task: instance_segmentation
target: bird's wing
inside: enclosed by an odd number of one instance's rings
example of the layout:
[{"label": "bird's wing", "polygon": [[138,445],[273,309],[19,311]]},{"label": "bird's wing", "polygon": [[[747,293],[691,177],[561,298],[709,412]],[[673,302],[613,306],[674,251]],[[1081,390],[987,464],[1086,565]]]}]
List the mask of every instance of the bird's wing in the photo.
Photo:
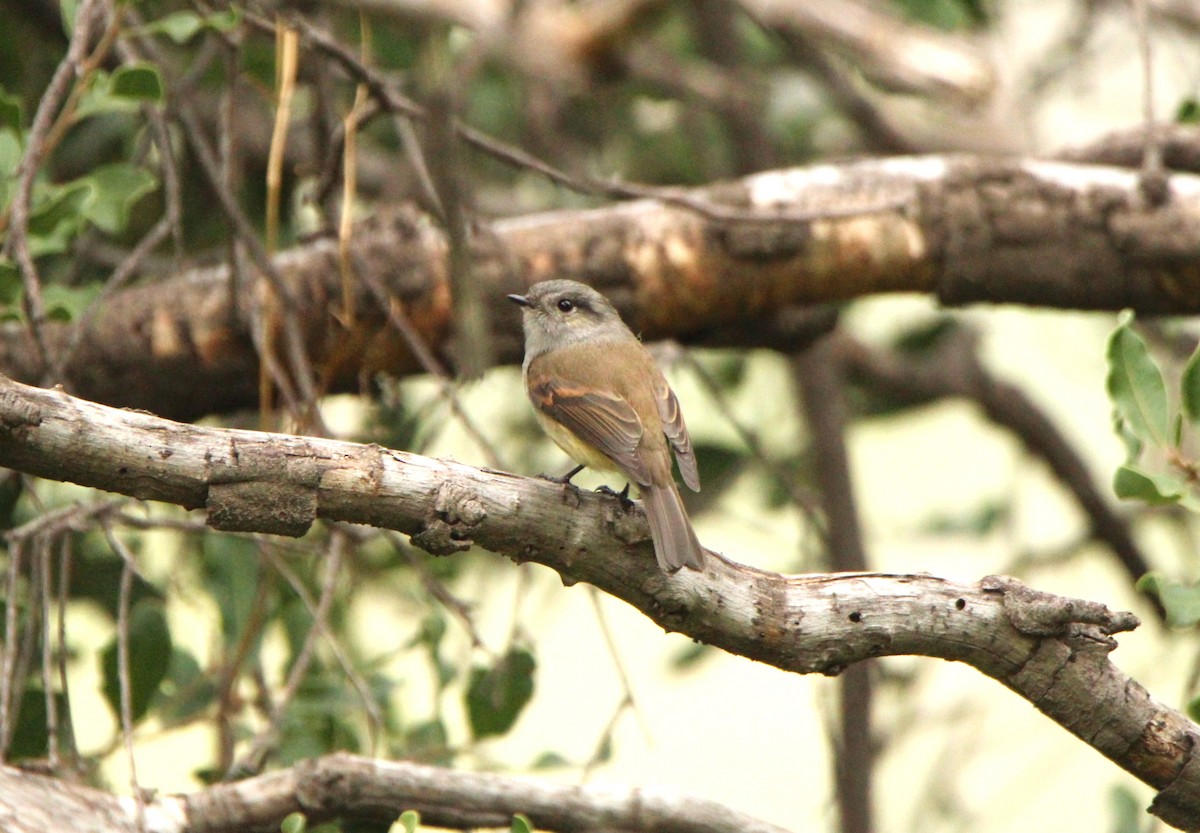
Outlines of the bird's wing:
[{"label": "bird's wing", "polygon": [[692,447],[691,442],[678,400],[662,374],[658,373],[655,378],[654,387],[655,401],[664,432],[673,448],[682,479],[687,486],[694,491],[700,491],[700,483],[696,459]]},{"label": "bird's wing", "polygon": [[580,439],[593,446],[611,460],[622,471],[643,486],[651,482],[650,472],[636,452],[643,435],[643,426],[632,406],[621,396],[605,391],[581,388],[550,380],[534,383],[528,392],[535,407],[570,430]]}]

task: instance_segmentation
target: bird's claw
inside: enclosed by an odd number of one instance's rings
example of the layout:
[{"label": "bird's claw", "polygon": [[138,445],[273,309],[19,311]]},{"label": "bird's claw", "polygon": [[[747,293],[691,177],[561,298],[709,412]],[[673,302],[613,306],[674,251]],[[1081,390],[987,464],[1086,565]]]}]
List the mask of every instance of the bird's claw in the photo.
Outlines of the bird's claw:
[{"label": "bird's claw", "polygon": [[620,502],[623,509],[627,511],[633,507],[634,503],[629,497],[630,484],[627,482],[624,488],[619,492],[614,491],[611,487],[604,485],[599,487],[594,491],[617,498]]}]

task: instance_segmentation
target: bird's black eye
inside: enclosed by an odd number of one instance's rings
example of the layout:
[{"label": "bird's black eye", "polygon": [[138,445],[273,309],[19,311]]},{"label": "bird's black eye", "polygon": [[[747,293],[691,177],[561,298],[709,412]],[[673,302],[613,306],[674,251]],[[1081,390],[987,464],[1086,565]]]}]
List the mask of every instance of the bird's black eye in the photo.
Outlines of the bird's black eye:
[{"label": "bird's black eye", "polygon": [[564,313],[569,313],[575,309],[575,303],[569,299],[559,299],[557,303],[557,308]]}]

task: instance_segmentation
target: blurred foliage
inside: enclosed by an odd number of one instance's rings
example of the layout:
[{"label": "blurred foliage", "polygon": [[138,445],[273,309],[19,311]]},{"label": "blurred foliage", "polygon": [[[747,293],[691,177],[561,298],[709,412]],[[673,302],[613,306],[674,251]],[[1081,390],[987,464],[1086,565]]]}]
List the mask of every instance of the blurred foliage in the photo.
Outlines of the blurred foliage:
[{"label": "blurred foliage", "polygon": [[[1125,446],[1126,460],[1114,473],[1113,488],[1118,497],[1151,505],[1175,505],[1194,515],[1200,511],[1200,346],[1196,347],[1180,371],[1178,381],[1168,387],[1166,376],[1145,340],[1136,331],[1132,313],[1125,312],[1109,338],[1107,388],[1113,407],[1114,428]],[[1200,576],[1185,582],[1153,571],[1139,579],[1138,589],[1153,593],[1166,609],[1168,625],[1191,629],[1200,623]]]}]

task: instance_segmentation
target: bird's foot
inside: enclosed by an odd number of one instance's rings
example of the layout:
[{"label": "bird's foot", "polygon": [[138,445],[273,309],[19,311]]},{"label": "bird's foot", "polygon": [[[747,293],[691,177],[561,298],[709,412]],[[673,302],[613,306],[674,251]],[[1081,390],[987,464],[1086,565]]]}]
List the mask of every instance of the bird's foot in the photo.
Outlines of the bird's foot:
[{"label": "bird's foot", "polygon": [[572,478],[581,471],[585,467],[582,465],[578,465],[564,475],[560,476],[549,475],[544,473],[537,476],[540,479],[561,485],[566,485],[570,483]]},{"label": "bird's foot", "polygon": [[607,485],[600,486],[594,491],[617,498],[625,511],[629,511],[635,503],[629,498],[630,484],[627,482],[624,488],[619,492],[615,491]]}]

